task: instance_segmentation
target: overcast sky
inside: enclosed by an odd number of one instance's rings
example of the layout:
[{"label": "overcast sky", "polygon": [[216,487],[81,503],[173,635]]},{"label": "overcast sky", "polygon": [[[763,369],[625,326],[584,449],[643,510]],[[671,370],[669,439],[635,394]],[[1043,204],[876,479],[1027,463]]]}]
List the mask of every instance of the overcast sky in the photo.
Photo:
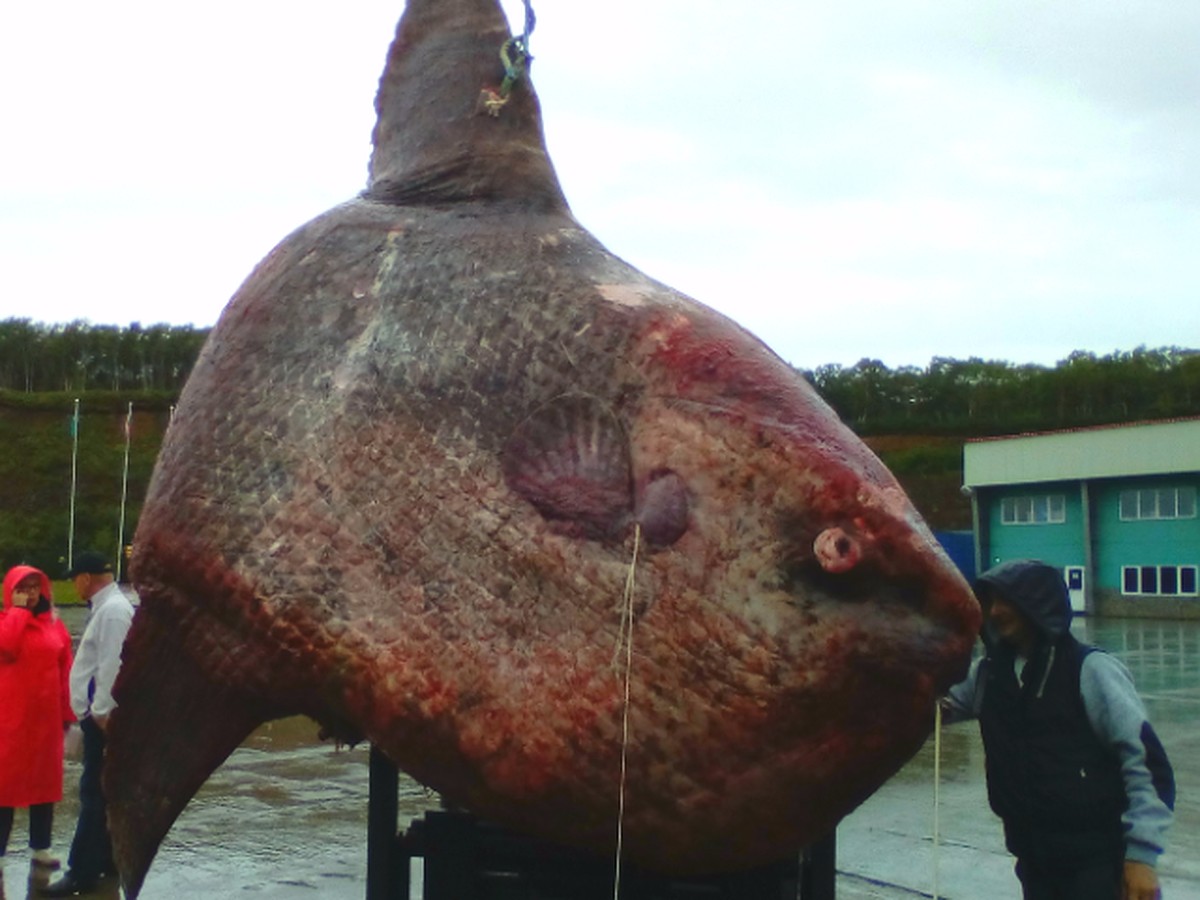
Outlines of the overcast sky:
[{"label": "overcast sky", "polygon": [[[742,4],[707,0],[534,0],[533,77],[542,102],[549,148],[573,212],[610,249],[639,268],[739,320],[799,367],[877,358],[889,365],[924,365],[935,355],[1052,364],[1078,348],[1103,354],[1139,346],[1200,346],[1200,4],[1189,0],[906,0],[771,0]],[[364,188],[376,85],[402,4],[398,0],[150,2],[146,0],[4,3],[0,12],[0,314],[50,322],[211,324],[254,264],[294,227]],[[522,0],[504,0],[513,23],[523,22]]]}]

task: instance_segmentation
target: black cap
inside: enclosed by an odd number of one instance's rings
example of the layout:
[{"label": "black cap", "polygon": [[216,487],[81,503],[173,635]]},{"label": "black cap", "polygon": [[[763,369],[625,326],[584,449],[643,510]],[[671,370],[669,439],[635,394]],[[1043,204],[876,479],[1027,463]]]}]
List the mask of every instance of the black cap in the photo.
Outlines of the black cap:
[{"label": "black cap", "polygon": [[83,551],[75,556],[73,564],[67,573],[67,578],[73,578],[81,574],[113,574],[113,563],[103,555],[94,551]]}]

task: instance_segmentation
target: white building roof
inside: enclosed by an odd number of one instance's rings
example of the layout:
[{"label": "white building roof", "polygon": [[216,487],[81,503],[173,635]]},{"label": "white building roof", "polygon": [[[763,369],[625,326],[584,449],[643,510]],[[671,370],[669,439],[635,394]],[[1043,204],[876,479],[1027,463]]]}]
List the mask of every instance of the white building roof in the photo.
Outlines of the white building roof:
[{"label": "white building roof", "polygon": [[1200,418],[1192,418],[971,441],[964,445],[964,487],[975,487],[1106,478],[1187,473],[1200,473]]}]

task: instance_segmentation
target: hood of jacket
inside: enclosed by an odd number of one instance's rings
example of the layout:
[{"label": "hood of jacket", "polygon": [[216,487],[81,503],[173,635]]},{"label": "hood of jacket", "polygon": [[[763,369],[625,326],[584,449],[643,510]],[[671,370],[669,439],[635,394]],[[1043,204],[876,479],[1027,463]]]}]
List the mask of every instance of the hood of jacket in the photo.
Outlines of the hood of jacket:
[{"label": "hood of jacket", "polygon": [[18,583],[31,574],[39,576],[40,582],[39,594],[52,602],[52,589],[50,580],[42,571],[32,566],[18,565],[9,570],[4,577],[3,586],[3,609],[7,610],[12,607],[13,599],[13,590]]},{"label": "hood of jacket", "polygon": [[1068,632],[1073,617],[1068,590],[1060,570],[1037,560],[1023,559],[1004,562],[980,574],[975,583],[975,591],[981,603],[986,604],[988,596],[999,596],[1025,614],[1043,636],[1051,642]]}]

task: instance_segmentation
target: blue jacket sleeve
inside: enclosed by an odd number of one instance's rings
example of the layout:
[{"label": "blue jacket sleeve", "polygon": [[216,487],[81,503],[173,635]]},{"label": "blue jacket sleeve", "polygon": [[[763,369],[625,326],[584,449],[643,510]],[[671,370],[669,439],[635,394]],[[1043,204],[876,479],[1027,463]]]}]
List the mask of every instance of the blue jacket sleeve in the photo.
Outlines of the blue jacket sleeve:
[{"label": "blue jacket sleeve", "polygon": [[1096,735],[1113,750],[1119,760],[1128,802],[1123,818],[1126,846],[1126,859],[1153,865],[1166,846],[1167,833],[1173,821],[1174,789],[1173,773],[1162,746],[1148,720],[1144,706],[1137,694],[1131,675],[1117,658],[1105,652],[1092,652],[1086,656],[1081,671],[1081,693],[1087,716]]}]

